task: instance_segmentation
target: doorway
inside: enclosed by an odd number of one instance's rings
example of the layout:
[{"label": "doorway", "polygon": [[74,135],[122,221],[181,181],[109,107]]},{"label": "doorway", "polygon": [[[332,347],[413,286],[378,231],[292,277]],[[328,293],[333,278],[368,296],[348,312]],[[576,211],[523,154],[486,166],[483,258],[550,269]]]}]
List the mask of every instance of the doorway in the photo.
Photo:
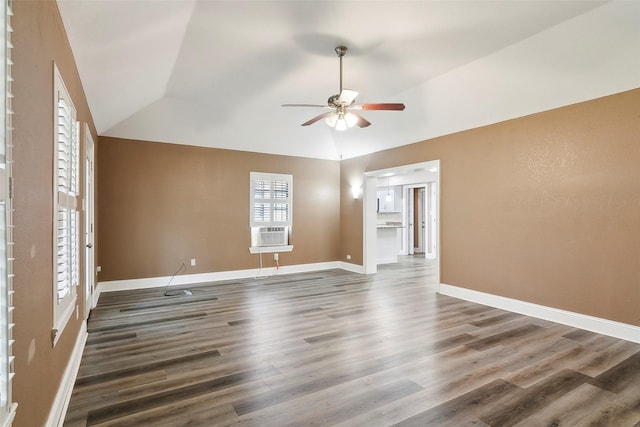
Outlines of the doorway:
[{"label": "doorway", "polygon": [[406,232],[408,244],[407,255],[422,255],[428,259],[436,259],[437,239],[437,186],[435,182],[405,186],[407,205],[407,225]]},{"label": "doorway", "polygon": [[[363,213],[364,233],[363,246],[364,274],[372,274],[377,272],[377,200],[376,187],[380,179],[391,179],[394,185],[402,185],[403,202],[404,210],[403,216],[404,240],[407,244],[403,248],[402,254],[406,255],[418,253],[427,258],[435,260],[437,281],[440,281],[439,270],[439,230],[440,164],[439,160],[387,169],[366,172],[364,182]],[[408,214],[415,209],[417,214]]]},{"label": "doorway", "polygon": [[85,174],[84,178],[85,186],[84,191],[85,197],[84,201],[85,247],[85,263],[84,267],[85,275],[85,291],[84,314],[84,319],[87,320],[94,305],[95,262],[94,239],[94,209],[95,205],[94,192],[94,143],[88,126],[85,123]]},{"label": "doorway", "polygon": [[428,184],[420,184],[418,185],[409,185],[405,186],[405,191],[407,203],[406,216],[407,228],[406,226],[407,252],[408,255],[425,255],[425,214],[426,206],[425,189]]}]

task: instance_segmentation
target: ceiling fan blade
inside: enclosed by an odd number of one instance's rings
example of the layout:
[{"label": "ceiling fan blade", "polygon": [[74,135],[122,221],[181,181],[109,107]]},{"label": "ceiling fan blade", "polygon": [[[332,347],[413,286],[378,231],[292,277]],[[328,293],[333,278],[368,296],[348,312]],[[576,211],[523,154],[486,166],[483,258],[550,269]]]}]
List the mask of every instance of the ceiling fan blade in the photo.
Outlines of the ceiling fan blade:
[{"label": "ceiling fan blade", "polygon": [[372,124],[371,123],[359,114],[351,112],[350,114],[352,114],[357,117],[358,120],[356,124],[361,128],[367,127]]},{"label": "ceiling fan blade", "polygon": [[365,104],[355,105],[350,108],[356,109],[367,110],[381,110],[402,111],[405,109],[405,105],[401,103],[378,103],[374,104]]},{"label": "ceiling fan blade", "polygon": [[310,107],[327,108],[331,108],[326,105],[314,104],[283,104],[280,106],[285,107]]},{"label": "ceiling fan blade", "polygon": [[308,126],[324,118],[333,113],[333,111],[331,111],[319,115],[309,120],[301,125],[302,126]]},{"label": "ceiling fan blade", "polygon": [[350,105],[354,101],[358,94],[358,92],[353,90],[347,89],[343,89],[340,94],[338,100],[339,103],[345,105]]}]

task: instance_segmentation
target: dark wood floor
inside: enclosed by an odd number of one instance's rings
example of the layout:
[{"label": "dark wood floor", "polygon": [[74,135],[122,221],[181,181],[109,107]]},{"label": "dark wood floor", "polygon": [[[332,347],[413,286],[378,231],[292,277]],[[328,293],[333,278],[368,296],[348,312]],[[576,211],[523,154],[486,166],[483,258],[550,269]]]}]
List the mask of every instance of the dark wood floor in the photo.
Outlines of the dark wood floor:
[{"label": "dark wood floor", "polygon": [[384,267],[373,277],[338,270],[191,286],[194,295],[165,297],[159,289],[103,293],[89,323],[89,337],[64,426],[390,426],[640,426],[640,345],[436,294],[432,266],[425,259],[403,258],[399,264]]}]

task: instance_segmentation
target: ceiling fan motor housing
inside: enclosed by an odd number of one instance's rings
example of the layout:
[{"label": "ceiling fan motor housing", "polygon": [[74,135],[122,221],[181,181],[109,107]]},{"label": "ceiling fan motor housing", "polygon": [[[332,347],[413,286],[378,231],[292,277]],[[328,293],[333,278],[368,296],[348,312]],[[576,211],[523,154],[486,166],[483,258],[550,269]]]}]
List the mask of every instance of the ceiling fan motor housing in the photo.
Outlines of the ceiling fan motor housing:
[{"label": "ceiling fan motor housing", "polygon": [[339,99],[340,96],[341,95],[337,94],[329,97],[327,103],[328,101],[328,106],[332,107],[336,107],[340,106]]}]

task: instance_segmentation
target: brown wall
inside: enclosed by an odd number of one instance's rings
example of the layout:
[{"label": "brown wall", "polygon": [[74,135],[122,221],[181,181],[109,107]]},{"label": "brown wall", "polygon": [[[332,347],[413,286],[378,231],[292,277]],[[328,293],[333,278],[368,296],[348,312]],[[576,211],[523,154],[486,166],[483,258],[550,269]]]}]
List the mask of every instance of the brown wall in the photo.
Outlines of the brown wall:
[{"label": "brown wall", "polygon": [[[14,201],[15,245],[14,316],[15,325],[14,338],[15,372],[13,395],[19,406],[14,426],[41,426],[45,423],[82,323],[73,316],[54,349],[51,342],[53,287],[52,203],[53,199],[53,60],[57,64],[75,105],[81,124],[87,123],[94,128],[56,3],[52,1],[14,1],[13,32],[14,122],[14,170],[15,190]],[[78,300],[83,301],[83,283],[79,288]]]},{"label": "brown wall", "polygon": [[[98,192],[100,196],[98,219],[102,231],[99,247],[100,281],[156,277],[172,275],[184,261],[186,267],[180,274],[215,272],[259,268],[258,255],[250,255],[249,208],[249,171],[293,174],[293,227],[290,243],[294,245],[293,252],[280,254],[280,266],[335,261],[339,253],[340,177],[339,162],[281,156],[246,152],[100,137],[98,157]],[[275,266],[272,254],[264,254],[264,266]],[[190,266],[190,258],[198,260],[195,267]]]},{"label": "brown wall", "polygon": [[[198,258],[197,268],[187,268],[186,274],[258,267],[257,257],[248,254],[248,178],[251,170],[294,174],[294,252],[280,255],[283,265],[345,260],[348,253],[355,264],[362,264],[362,199],[352,200],[350,188],[367,171],[436,159],[441,159],[441,279],[445,283],[640,326],[640,89],[633,91],[342,162],[335,162],[104,138],[98,142],[98,184],[100,228],[105,231],[98,242],[102,281],[170,275],[182,261]],[[55,1],[14,1],[14,147],[15,297],[15,358],[14,400],[20,404],[14,426],[41,426],[46,421],[82,322],[73,316],[55,348],[51,346],[52,309],[53,99],[52,61],[56,61],[83,123],[88,122],[98,141]],[[272,257],[265,256],[265,265],[273,265]],[[81,284],[78,299],[83,300]]]},{"label": "brown wall", "polygon": [[[441,160],[441,279],[443,283],[640,326],[640,88],[632,91],[430,140],[341,162],[343,190],[349,186],[348,180],[374,170],[437,159]],[[362,203],[341,210],[342,231],[349,230],[342,236],[341,259],[352,253],[357,264],[362,262]]]}]

